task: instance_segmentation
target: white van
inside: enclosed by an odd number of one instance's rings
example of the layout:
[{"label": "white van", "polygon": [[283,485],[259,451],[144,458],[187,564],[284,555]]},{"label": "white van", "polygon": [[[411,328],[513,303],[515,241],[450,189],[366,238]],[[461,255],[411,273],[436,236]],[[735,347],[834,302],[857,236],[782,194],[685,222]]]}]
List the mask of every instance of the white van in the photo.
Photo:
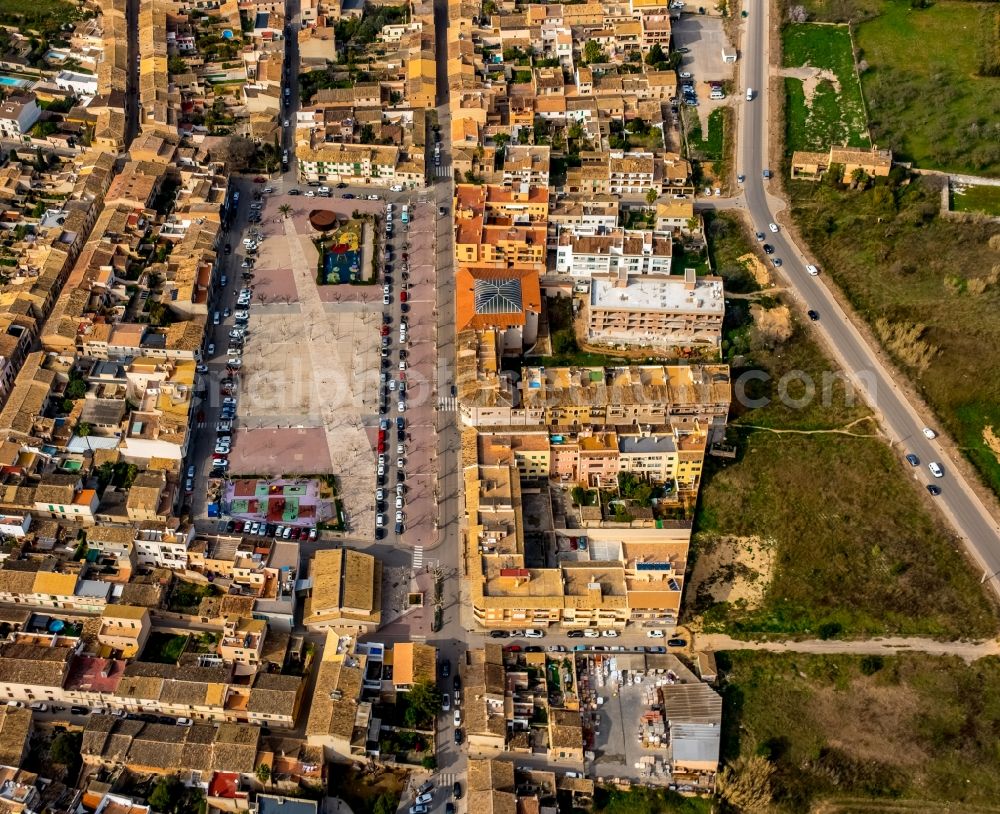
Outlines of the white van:
[{"label": "white van", "polygon": [[754,94],[753,89],[748,87],[746,93],[746,101],[752,101]]}]

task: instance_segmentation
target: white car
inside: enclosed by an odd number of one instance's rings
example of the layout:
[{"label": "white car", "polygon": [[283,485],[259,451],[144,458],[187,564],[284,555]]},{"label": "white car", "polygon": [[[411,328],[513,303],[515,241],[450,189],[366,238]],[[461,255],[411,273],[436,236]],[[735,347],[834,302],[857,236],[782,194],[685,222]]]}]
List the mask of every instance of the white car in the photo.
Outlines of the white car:
[{"label": "white car", "polygon": [[924,427],[922,430],[923,435],[928,439],[932,439],[936,438],[936,432],[932,430],[932,429],[928,427]]},{"label": "white car", "polygon": [[307,190],[303,193],[305,197],[315,197],[316,195],[315,191],[311,190]]},{"label": "white car", "polygon": [[682,71],[679,75],[681,79],[688,79],[692,78],[692,76],[691,72],[687,71]]},{"label": "white car", "polygon": [[318,188],[317,192],[321,194],[325,193],[329,193],[331,191],[329,187],[324,185],[323,185]]},{"label": "white car", "polygon": [[461,709],[455,709],[453,716],[453,723],[456,728],[461,726]]},{"label": "white car", "polygon": [[226,455],[230,453],[231,448],[229,443],[219,443],[215,445],[214,449],[214,453]]},{"label": "white car", "polygon": [[650,638],[657,638],[657,639],[665,637],[664,630],[654,629],[647,631],[647,637]]},{"label": "white car", "polygon": [[404,500],[402,496],[397,496],[395,502],[395,507],[400,510],[404,508]]},{"label": "white car", "polygon": [[754,94],[753,89],[748,87],[746,93],[746,101],[752,101]]},{"label": "white car", "polygon": [[400,523],[404,522],[405,517],[403,511],[397,511],[395,515],[395,522]]},{"label": "white car", "polygon": [[403,190],[403,186],[401,185],[394,185],[390,187],[390,190],[394,192],[402,192]]},{"label": "white car", "polygon": [[399,412],[404,412],[405,410],[405,402],[403,401],[399,401],[397,407]]},{"label": "white car", "polygon": [[189,727],[193,725],[193,720],[185,717],[180,718],[176,719],[175,724],[179,726]]},{"label": "white car", "polygon": [[779,230],[778,226],[775,223],[771,222],[768,226],[769,230],[773,233],[777,233]]},{"label": "white car", "polygon": [[242,361],[238,358],[234,358],[227,359],[227,366],[239,368],[242,365]]},{"label": "white car", "polygon": [[808,274],[812,276],[818,276],[819,272],[818,268],[812,264],[807,264],[805,268]]},{"label": "white car", "polygon": [[928,468],[934,476],[934,477],[939,478],[943,477],[944,473],[942,468],[939,463],[933,461],[928,464]]},{"label": "white car", "polygon": [[376,517],[376,528],[385,528],[385,515],[380,513]]},{"label": "white car", "polygon": [[615,630],[610,629],[608,630],[604,630],[602,633],[603,636],[609,638],[614,638],[618,637],[619,633]]},{"label": "white car", "polygon": [[590,628],[586,628],[583,632],[584,636],[588,638],[595,638],[600,637],[600,632],[594,629]]},{"label": "white car", "polygon": [[451,710],[451,704],[450,697],[448,693],[444,693],[442,697],[442,711],[447,712]]},{"label": "white car", "polygon": [[286,119],[283,121],[283,125],[285,128],[289,127],[290,123],[288,119]]},{"label": "white car", "polygon": [[528,629],[524,631],[525,638],[543,638],[545,634],[542,630],[536,629]]}]

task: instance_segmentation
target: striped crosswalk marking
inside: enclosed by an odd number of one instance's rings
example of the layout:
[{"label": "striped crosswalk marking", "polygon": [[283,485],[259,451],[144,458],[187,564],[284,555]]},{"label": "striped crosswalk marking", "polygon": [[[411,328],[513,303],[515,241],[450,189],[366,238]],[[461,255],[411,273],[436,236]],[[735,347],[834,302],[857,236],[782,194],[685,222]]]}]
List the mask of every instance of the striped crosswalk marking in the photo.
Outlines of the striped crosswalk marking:
[{"label": "striped crosswalk marking", "polygon": [[412,567],[415,569],[420,569],[423,565],[423,546],[415,546],[413,550],[412,563]]},{"label": "striped crosswalk marking", "polygon": [[457,398],[450,396],[441,396],[438,400],[438,410],[442,412],[453,412],[457,411]]},{"label": "striped crosswalk marking", "polygon": [[445,178],[451,177],[452,171],[450,165],[439,165],[434,168],[434,177]]}]

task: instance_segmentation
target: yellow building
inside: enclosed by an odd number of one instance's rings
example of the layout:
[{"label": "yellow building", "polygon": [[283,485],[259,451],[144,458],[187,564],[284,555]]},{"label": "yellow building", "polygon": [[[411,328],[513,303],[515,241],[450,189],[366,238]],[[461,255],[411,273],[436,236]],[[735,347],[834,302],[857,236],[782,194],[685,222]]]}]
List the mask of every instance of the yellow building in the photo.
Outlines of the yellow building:
[{"label": "yellow building", "polygon": [[105,608],[101,615],[101,624],[97,638],[102,647],[116,651],[121,658],[134,658],[141,652],[148,638],[151,628],[150,614],[147,608],[124,605],[110,605]]},{"label": "yellow building", "polygon": [[382,564],[372,556],[349,549],[329,549],[315,552],[310,567],[311,592],[305,603],[303,622],[309,630],[330,630],[360,634],[377,630],[381,620],[381,598]]}]

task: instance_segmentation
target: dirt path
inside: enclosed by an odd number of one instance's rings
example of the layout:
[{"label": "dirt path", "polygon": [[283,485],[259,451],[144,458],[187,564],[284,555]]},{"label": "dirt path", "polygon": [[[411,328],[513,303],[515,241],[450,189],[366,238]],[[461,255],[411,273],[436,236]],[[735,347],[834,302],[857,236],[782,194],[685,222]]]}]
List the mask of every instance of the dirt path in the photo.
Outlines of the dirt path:
[{"label": "dirt path", "polygon": [[[851,432],[851,428],[860,423],[868,421],[875,423],[874,417],[869,415],[861,417],[840,428],[807,430],[797,429],[781,429],[764,426],[744,424],[735,426],[769,432],[776,434],[798,434],[802,435],[823,434],[839,434],[857,438],[868,438],[885,439],[884,433],[879,432],[866,434]],[[879,429],[877,423],[875,429]]]},{"label": "dirt path", "polygon": [[974,661],[984,657],[1000,655],[1000,644],[997,640],[977,641],[940,641],[923,637],[890,637],[862,640],[742,641],[723,634],[698,634],[693,643],[696,650],[761,650],[771,652],[796,652],[816,654],[895,655],[901,652],[915,652],[941,656],[948,655],[957,656],[968,662]]}]

